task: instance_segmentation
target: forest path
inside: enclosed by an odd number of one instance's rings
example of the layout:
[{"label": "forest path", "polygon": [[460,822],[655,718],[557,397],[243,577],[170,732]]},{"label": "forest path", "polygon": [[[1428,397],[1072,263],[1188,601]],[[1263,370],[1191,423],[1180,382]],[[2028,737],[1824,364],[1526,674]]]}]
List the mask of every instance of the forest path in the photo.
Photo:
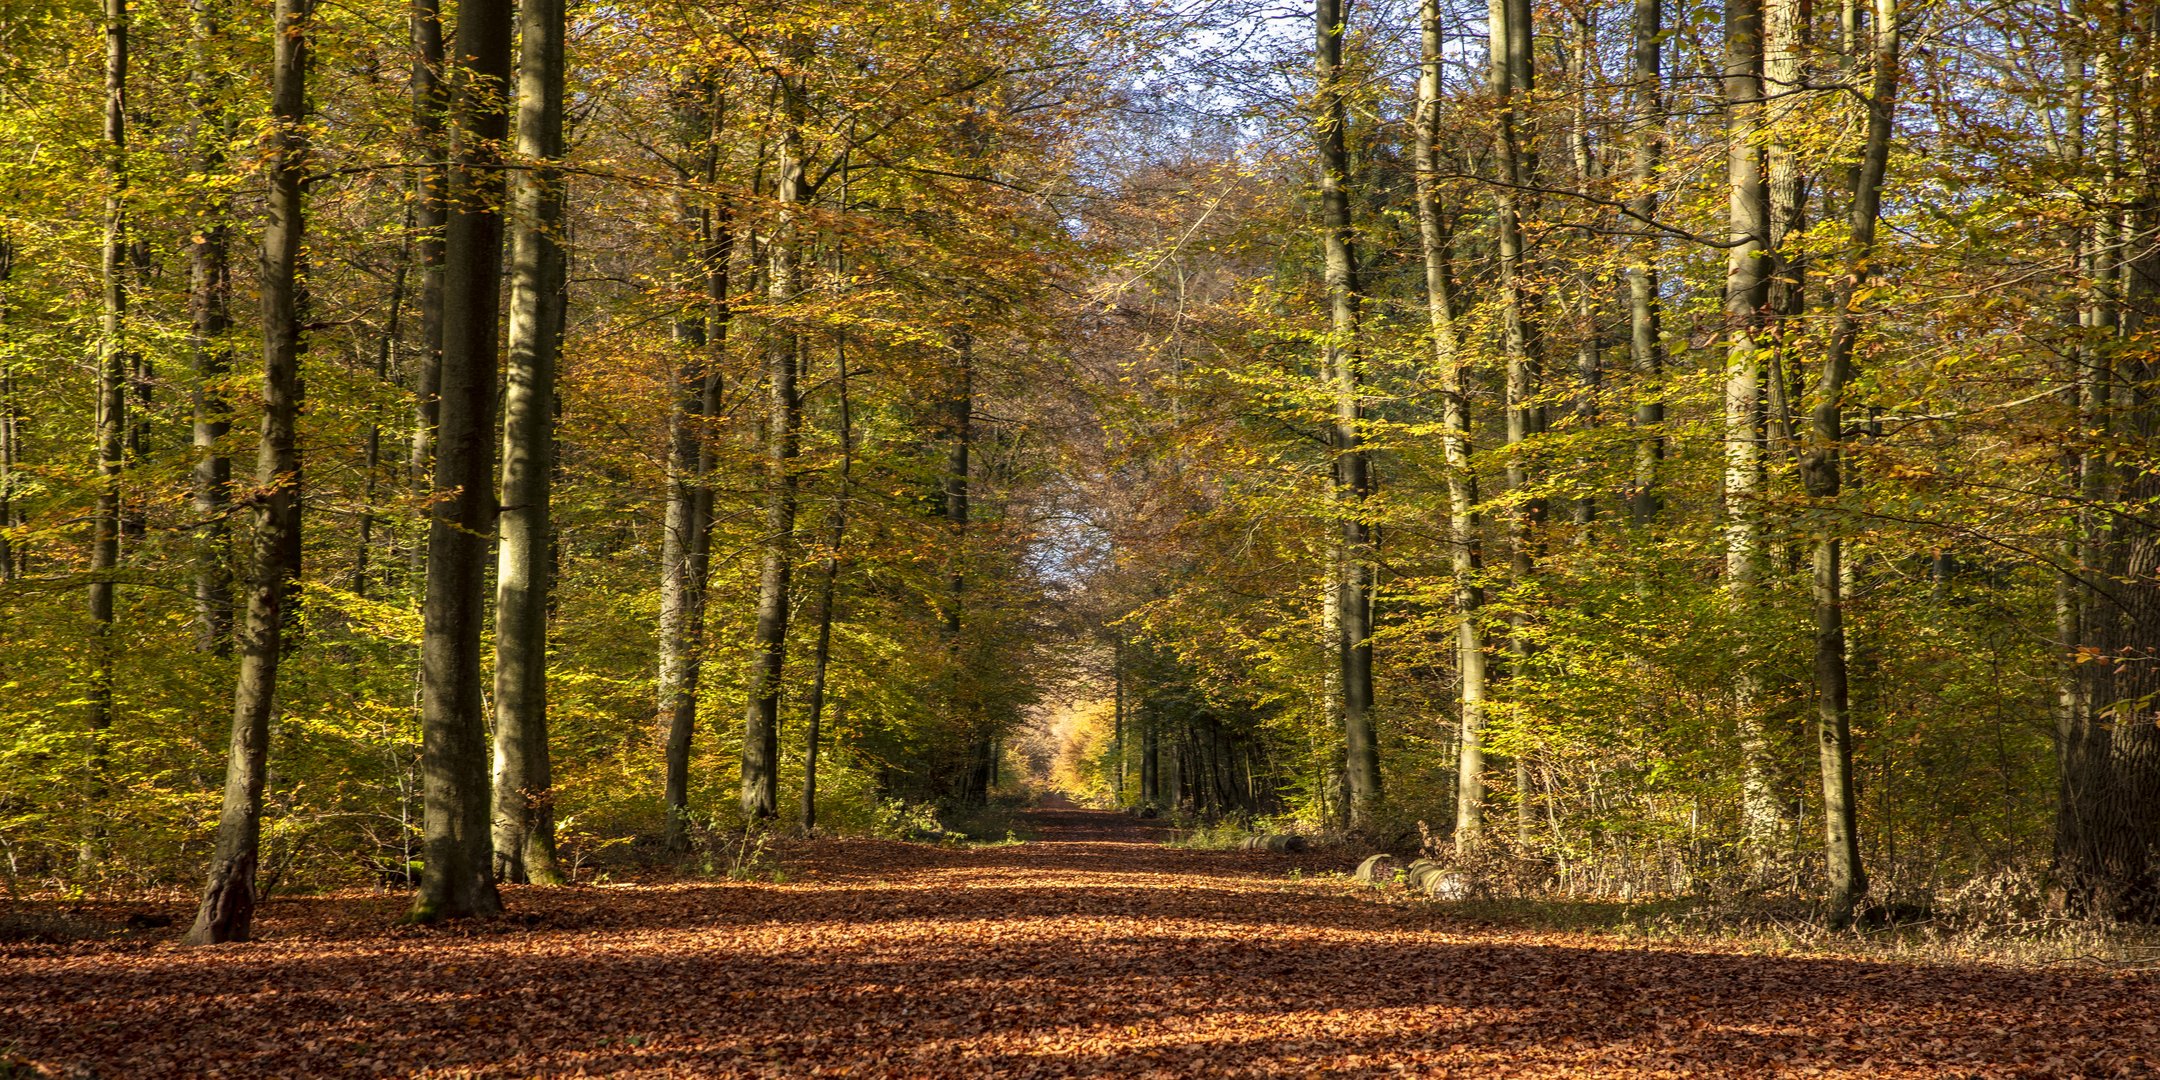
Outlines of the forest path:
[{"label": "forest path", "polygon": [[187,951],[161,940],[0,947],[0,1052],[73,1077],[240,1076],[1252,1075],[1945,1077],[2154,1075],[2160,1028],[2160,986],[2149,976],[1789,958],[1462,924],[1445,905],[1382,898],[1318,871],[1347,869],[1346,858],[1191,851],[1165,847],[1158,824],[1056,805],[1031,812],[1037,842],[965,850],[851,839],[790,846],[785,884],[673,883],[507,891],[508,918],[432,931],[392,926],[403,898],[362,894],[276,900],[265,913],[260,944]]}]

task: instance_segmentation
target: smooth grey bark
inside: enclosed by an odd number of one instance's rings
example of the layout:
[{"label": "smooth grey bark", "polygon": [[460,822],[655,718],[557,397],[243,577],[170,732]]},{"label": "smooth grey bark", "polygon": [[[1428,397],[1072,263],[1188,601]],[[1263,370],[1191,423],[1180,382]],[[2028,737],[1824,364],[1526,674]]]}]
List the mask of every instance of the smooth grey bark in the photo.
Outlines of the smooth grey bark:
[{"label": "smooth grey bark", "polygon": [[[708,305],[708,316],[678,322],[676,341],[690,350],[679,371],[670,427],[669,493],[663,533],[658,701],[665,732],[664,802],[668,812],[664,848],[678,853],[688,849],[689,760],[706,648],[705,629],[713,498],[710,478],[716,460],[707,424],[717,415],[722,387],[716,355],[725,342],[725,299]],[[727,285],[727,245],[724,241],[717,256],[708,249],[706,259],[721,269],[707,271],[713,295],[724,298]]]},{"label": "smooth grey bark", "polygon": [[[1724,300],[1727,346],[1723,407],[1725,543],[1728,603],[1743,626],[1756,616],[1762,557],[1762,323],[1771,272],[1770,228],[1762,145],[1762,0],[1730,0],[1726,7],[1722,80],[1726,114],[1729,242]],[[1742,820],[1747,853],[1758,874],[1766,869],[1777,848],[1782,825],[1770,739],[1753,658],[1743,642],[1737,644],[1732,692],[1742,760]]]},{"label": "smooth grey bark", "polygon": [[[1501,295],[1501,342],[1505,363],[1506,482],[1511,492],[1529,489],[1532,481],[1526,443],[1543,429],[1543,409],[1534,402],[1539,374],[1531,343],[1529,287],[1522,229],[1521,191],[1535,172],[1534,157],[1526,143],[1518,103],[1534,93],[1533,30],[1529,0],[1491,0],[1488,6],[1488,48],[1489,80],[1499,117],[1495,148],[1500,183],[1496,186],[1495,215]],[[1519,498],[1507,521],[1510,579],[1519,589],[1534,575],[1536,535],[1547,511],[1543,497]],[[1470,851],[1483,841],[1485,788],[1481,769],[1478,783],[1459,782],[1455,842],[1458,851]],[[1519,657],[1528,653],[1528,639],[1523,632],[1526,616],[1517,613],[1509,642],[1509,651]],[[1518,789],[1518,811],[1523,799]]]},{"label": "smooth grey bark", "polygon": [[566,17],[563,0],[523,0],[519,9],[516,153],[527,164],[514,181],[510,210],[513,222],[497,573],[493,847],[498,879],[552,885],[566,882],[556,859],[546,683],[556,368],[565,306],[563,111]]},{"label": "smooth grey bark", "polygon": [[[705,627],[713,496],[710,478],[716,460],[709,426],[719,409],[721,358],[729,325],[728,291],[734,241],[727,206],[699,207],[682,198],[675,207],[691,252],[683,257],[705,284],[704,310],[677,318],[674,340],[683,351],[670,408],[668,486],[662,541],[657,704],[664,728],[664,804],[667,810],[663,847],[677,854],[688,850],[689,761],[705,652]],[[676,122],[684,149],[695,151],[688,174],[710,186],[715,177],[722,118],[717,82],[703,78],[677,89]]]},{"label": "smooth grey bark", "polygon": [[[1647,526],[1658,514],[1661,502],[1657,486],[1666,448],[1662,431],[1665,409],[1660,386],[1665,360],[1661,326],[1661,305],[1656,241],[1647,238],[1637,241],[1636,254],[1627,270],[1630,364],[1638,383],[1635,419],[1637,434],[1630,511],[1634,525]],[[1662,0],[1634,0],[1632,54],[1638,124],[1632,146],[1631,175],[1634,191],[1627,203],[1631,214],[1641,221],[1654,220],[1658,209],[1659,175],[1664,137],[1665,95],[1662,83]]]},{"label": "smooth grey bark", "polygon": [[797,335],[787,318],[799,286],[799,225],[807,191],[803,160],[806,105],[802,67],[812,43],[798,34],[789,38],[778,79],[781,131],[775,173],[776,216],[767,245],[767,299],[775,314],[767,322],[764,358],[767,405],[764,457],[765,512],[753,646],[748,675],[739,803],[746,819],[769,819],[777,814],[779,714],[789,618],[789,587],[793,569],[800,406],[796,388],[799,354]]},{"label": "smooth grey bark", "polygon": [[1792,327],[1783,320],[1803,314],[1806,306],[1805,255],[1800,246],[1806,232],[1810,177],[1799,152],[1792,146],[1792,119],[1807,92],[1805,65],[1809,40],[1804,0],[1764,0],[1762,9],[1763,27],[1762,91],[1765,103],[1764,120],[1769,138],[1764,149],[1769,208],[1769,241],[1773,270],[1767,300],[1769,314],[1780,319],[1778,344],[1782,346]]},{"label": "smooth grey bark", "polygon": [[[412,379],[414,394],[413,427],[408,455],[409,478],[423,523],[433,516],[427,501],[431,494],[439,400],[444,308],[444,253],[446,213],[447,91],[441,0],[410,0],[409,31],[413,57],[411,76],[414,139],[421,161],[415,175],[411,206],[420,270],[419,306],[422,338]],[[426,544],[416,544],[411,553],[413,578],[422,590]]]},{"label": "smooth grey bark", "polygon": [[1362,298],[1356,270],[1349,192],[1350,164],[1347,137],[1347,107],[1342,60],[1349,0],[1321,0],[1316,4],[1315,77],[1319,101],[1315,127],[1319,157],[1324,277],[1330,315],[1330,327],[1322,362],[1334,396],[1332,493],[1338,519],[1339,583],[1334,593],[1335,648],[1344,742],[1348,815],[1352,826],[1364,825],[1379,801],[1381,777],[1373,717],[1372,597],[1375,555],[1366,505],[1372,487],[1370,456],[1363,446],[1359,323]]},{"label": "smooth grey bark", "polygon": [[508,126],[513,9],[510,0],[461,0],[454,49],[463,62],[453,72],[453,126],[443,273],[443,330],[434,483],[430,512],[422,650],[423,875],[410,918],[417,922],[500,913],[501,904],[493,876],[489,763],[481,677],[486,566],[497,519],[494,480],[504,178],[500,151]]},{"label": "smooth grey bark", "polygon": [[[103,787],[103,735],[113,721],[115,574],[119,563],[122,523],[122,480],[126,465],[127,399],[130,371],[127,325],[129,299],[126,201],[128,188],[126,87],[129,61],[129,11],[127,0],[105,0],[105,65],[104,158],[108,170],[101,255],[101,322],[97,358],[95,435],[97,494],[92,516],[92,544],[87,601],[92,622],[91,667],[86,694],[88,726],[92,734],[91,783],[94,790]],[[86,860],[96,859],[96,844],[85,843]]]},{"label": "smooth grey bark", "polygon": [[[1807,307],[1805,240],[1810,179],[1805,164],[1792,145],[1793,117],[1806,90],[1804,64],[1807,36],[1806,11],[1803,0],[1762,0],[1761,118],[1767,223],[1765,257],[1769,263],[1763,310],[1765,440],[1783,453],[1796,453],[1805,434],[1795,412],[1804,394],[1804,373],[1795,345]],[[1788,552],[1797,573],[1798,546]]]},{"label": "smooth grey bark", "polygon": [[1457,328],[1448,231],[1437,178],[1440,168],[1439,110],[1444,66],[1444,35],[1439,0],[1420,0],[1421,58],[1415,133],[1418,209],[1425,270],[1427,311],[1434,365],[1443,401],[1443,442],[1450,515],[1448,541],[1457,631],[1457,663],[1461,683],[1457,775],[1457,821],[1478,817],[1484,800],[1484,740],[1488,679],[1484,629],[1479,619],[1483,601],[1481,574],[1482,537],[1477,478],[1472,454],[1470,401],[1465,384],[1460,334]]},{"label": "smooth grey bark", "polygon": [[[191,510],[194,516],[194,630],[197,650],[222,655],[230,653],[233,610],[231,572],[228,564],[231,461],[219,444],[230,429],[230,407],[221,384],[231,369],[232,347],[225,339],[231,324],[230,199],[215,187],[199,212],[187,250],[189,329],[189,350],[193,358]],[[226,147],[236,132],[226,101],[230,80],[224,75],[220,51],[224,43],[225,0],[193,0],[192,98],[197,113],[194,166],[205,177],[218,177],[226,167]]]},{"label": "smooth grey bark", "polygon": [[1815,538],[1812,587],[1819,759],[1824,802],[1825,851],[1829,878],[1829,923],[1839,929],[1849,924],[1869,889],[1860,851],[1852,762],[1840,523],[1834,512],[1842,484],[1840,449],[1844,439],[1844,393],[1854,374],[1853,357],[1861,323],[1854,308],[1857,295],[1869,276],[1893,130],[1893,111],[1900,67],[1897,0],[1874,0],[1873,65],[1865,140],[1853,183],[1847,271],[1835,294],[1832,333],[1822,369],[1812,425],[1812,442],[1802,460],[1802,476],[1807,496],[1825,506]]},{"label": "smooth grey bark", "polygon": [[[1594,24],[1585,9],[1570,14],[1573,25],[1573,46],[1555,45],[1562,54],[1565,80],[1571,84],[1572,114],[1568,119],[1567,140],[1577,192],[1591,198],[1600,168],[1593,142],[1589,96],[1593,75],[1599,76]],[[1569,305],[1575,334],[1575,399],[1571,408],[1573,425],[1579,436],[1591,431],[1598,422],[1598,400],[1603,380],[1604,314],[1603,288],[1593,275],[1578,273]],[[1532,847],[1537,816],[1535,794],[1537,775],[1527,745],[1514,756],[1515,845],[1525,852]],[[1575,544],[1588,544],[1598,509],[1596,496],[1586,491],[1568,501]],[[1519,660],[1529,657],[1536,649],[1526,630],[1528,617],[1518,606],[1509,652]],[[1514,564],[1518,583],[1527,583],[1535,572],[1536,543],[1534,535],[1527,551],[1518,547]],[[1587,452],[1578,458],[1578,465],[1586,474],[1598,468]],[[1524,68],[1519,76],[1529,79],[1535,69]],[[1520,31],[1528,35],[1531,25],[1525,18]]]},{"label": "smooth grey bark", "polygon": [[258,272],[264,332],[264,405],[253,504],[253,542],[222,810],[208,880],[198,914],[184,942],[199,945],[248,940],[256,901],[255,883],[271,718],[284,642],[285,607],[298,582],[301,516],[301,462],[297,434],[302,343],[300,261],[305,236],[304,175],[308,158],[306,81],[311,0],[277,0],[274,13],[270,190]]},{"label": "smooth grey bark", "polygon": [[806,705],[805,772],[800,805],[803,832],[807,835],[815,832],[818,770],[822,719],[825,705],[841,548],[845,538],[848,501],[851,497],[853,446],[852,415],[845,337],[835,341],[835,376],[838,399],[837,433],[841,456],[836,472],[819,589],[817,627]]}]

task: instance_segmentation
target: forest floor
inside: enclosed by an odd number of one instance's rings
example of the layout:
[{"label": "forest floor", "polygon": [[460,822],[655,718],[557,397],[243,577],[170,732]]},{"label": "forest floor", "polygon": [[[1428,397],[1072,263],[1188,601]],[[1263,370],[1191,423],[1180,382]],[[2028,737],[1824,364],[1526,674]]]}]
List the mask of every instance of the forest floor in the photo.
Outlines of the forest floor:
[{"label": "forest floor", "polygon": [[360,893],[278,899],[262,913],[258,944],[187,950],[174,945],[187,911],[134,908],[138,923],[174,918],[171,927],[70,944],[0,944],[0,1077],[318,1076],[1237,1075],[1970,1077],[2160,1075],[2160,982],[2149,973],[1874,962],[1849,958],[1763,955],[1718,946],[1466,923],[1445,904],[1388,898],[1340,878],[1347,857],[1195,851],[1163,846],[1159,827],[1111,813],[1051,807],[1030,812],[1030,843],[962,849],[866,840],[812,841],[784,850],[785,883],[680,882],[506,891],[507,918],[439,929],[397,927],[403,897]]}]

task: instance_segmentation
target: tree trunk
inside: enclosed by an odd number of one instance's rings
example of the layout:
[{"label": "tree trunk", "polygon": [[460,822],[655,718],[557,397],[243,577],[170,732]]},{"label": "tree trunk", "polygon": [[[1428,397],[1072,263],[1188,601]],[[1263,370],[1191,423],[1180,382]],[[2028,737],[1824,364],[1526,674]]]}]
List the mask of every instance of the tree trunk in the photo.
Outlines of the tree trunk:
[{"label": "tree trunk", "polygon": [[1162,804],[1160,789],[1160,753],[1157,723],[1152,717],[1141,721],[1140,784],[1142,805],[1159,808]]},{"label": "tree trunk", "polygon": [[[1586,438],[1598,421],[1599,397],[1603,379],[1604,283],[1594,274],[1579,274],[1576,286],[1576,359],[1577,395],[1573,410],[1578,438]],[[1574,105],[1570,128],[1570,142],[1578,192],[1594,198],[1593,185],[1601,169],[1593,146],[1590,96],[1593,80],[1603,83],[1593,22],[1587,7],[1572,13],[1576,41],[1569,59]],[[1572,500],[1572,521],[1577,527],[1576,543],[1586,543],[1598,510],[1595,496],[1586,491]],[[1518,797],[1518,835],[1523,844],[1528,844],[1530,803]],[[1584,474],[1593,476],[1598,466],[1587,452],[1580,460]]]},{"label": "tree trunk", "polygon": [[[1766,441],[1784,453],[1794,452],[1805,436],[1795,415],[1804,394],[1805,381],[1795,342],[1806,307],[1804,244],[1809,178],[1792,144],[1793,119],[1806,86],[1803,62],[1807,45],[1806,7],[1802,0],[1763,0],[1761,11],[1763,41],[1761,67],[1762,107],[1759,122],[1766,138],[1763,157],[1766,181],[1766,286],[1761,339],[1767,362],[1764,385]],[[1798,573],[1799,547],[1788,550],[1793,573]]]},{"label": "tree trunk", "polygon": [[[1657,384],[1664,367],[1656,241],[1647,237],[1636,242],[1638,254],[1626,274],[1629,301],[1631,366],[1639,382],[1635,419],[1637,434],[1634,475],[1630,503],[1631,517],[1637,526],[1649,525],[1661,506],[1656,484],[1664,455],[1664,404]],[[1640,121],[1634,141],[1631,178],[1636,190],[1627,203],[1635,225],[1646,230],[1658,211],[1658,175],[1662,151],[1665,108],[1661,74],[1662,0],[1634,0],[1633,47],[1635,94]]]},{"label": "tree trunk", "polygon": [[192,946],[249,939],[256,899],[255,884],[271,716],[282,654],[286,604],[298,582],[301,466],[297,435],[302,343],[299,268],[305,233],[304,184],[308,153],[306,81],[311,0],[278,0],[275,10],[271,140],[277,154],[271,162],[268,216],[261,247],[258,275],[264,326],[264,408],[254,493],[253,548],[222,811],[208,881],[198,915],[184,941]]},{"label": "tree trunk", "polygon": [[841,546],[844,540],[853,455],[852,417],[845,338],[835,341],[836,386],[838,397],[838,434],[840,454],[826,539],[827,550],[819,589],[817,632],[808,691],[805,739],[805,772],[801,801],[802,830],[806,836],[814,833],[821,726],[825,703]]},{"label": "tree trunk", "polygon": [[[1521,191],[1535,170],[1531,152],[1524,142],[1517,98],[1527,99],[1534,91],[1531,8],[1527,0],[1494,0],[1488,5],[1490,82],[1500,119],[1496,153],[1501,182],[1496,192],[1496,221],[1502,301],[1501,343],[1505,359],[1507,482],[1510,491],[1521,492],[1532,485],[1526,442],[1543,429],[1543,409],[1533,403],[1538,373],[1531,349],[1530,308],[1521,223]],[[1516,589],[1526,588],[1534,572],[1535,536],[1546,512],[1543,498],[1521,498],[1509,518],[1510,577]],[[1469,851],[1483,839],[1482,773],[1477,784],[1459,782],[1455,842],[1458,850]],[[1511,654],[1527,656],[1526,615],[1518,612],[1510,620],[1516,625],[1508,643]]]},{"label": "tree trunk", "polygon": [[[410,38],[413,54],[411,81],[414,144],[420,163],[415,173],[411,205],[420,272],[418,299],[422,338],[412,379],[414,394],[413,427],[408,457],[408,476],[423,531],[432,518],[431,499],[439,407],[444,318],[444,275],[448,130],[448,90],[440,0],[410,0]],[[423,538],[411,547],[409,573],[414,588],[424,597],[428,542]]]},{"label": "tree trunk", "polygon": [[[90,679],[86,694],[92,743],[90,768],[92,790],[103,790],[103,736],[113,721],[115,644],[112,640],[122,521],[121,484],[126,461],[127,391],[130,373],[126,335],[128,298],[126,197],[128,186],[125,91],[129,59],[129,12],[127,0],[106,0],[104,12],[106,35],[104,145],[108,173],[101,258],[102,318],[99,347],[95,430],[98,486],[92,521],[89,603],[93,634]],[[84,856],[93,862],[98,856],[94,840],[85,844]]]},{"label": "tree trunk", "polygon": [[1127,704],[1124,673],[1124,643],[1121,637],[1113,642],[1112,680],[1113,684],[1113,760],[1112,780],[1116,806],[1123,808],[1126,804],[1127,775],[1126,755]]},{"label": "tree trunk", "polygon": [[[950,563],[945,610],[944,636],[950,664],[950,707],[972,721],[980,719],[965,692],[961,671],[965,664],[960,654],[964,617],[969,525],[971,520],[970,487],[974,401],[972,336],[963,328],[952,335],[954,361],[944,420],[947,457],[943,478],[943,508],[948,537]],[[974,731],[969,752],[971,761],[964,780],[962,796],[968,802],[986,802],[992,781],[993,757],[990,732]]]},{"label": "tree trunk", "polygon": [[806,192],[803,155],[806,106],[802,67],[811,43],[799,35],[789,37],[779,85],[782,128],[775,189],[778,211],[767,246],[767,298],[776,313],[768,322],[765,356],[768,413],[765,436],[765,520],[752,657],[748,679],[740,795],[743,816],[755,821],[777,815],[779,713],[789,617],[789,586],[793,568],[800,402],[797,395],[798,341],[785,308],[793,303],[798,289],[800,215]]},{"label": "tree trunk", "polygon": [[1461,716],[1457,776],[1457,826],[1467,821],[1474,836],[1481,818],[1484,793],[1484,737],[1487,683],[1484,631],[1478,619],[1484,596],[1480,577],[1482,525],[1478,506],[1478,488],[1470,438],[1471,415],[1455,318],[1448,231],[1436,179],[1440,168],[1439,116],[1444,58],[1444,37],[1439,0],[1420,0],[1421,66],[1416,122],[1416,153],[1418,212],[1425,267],[1427,305],[1434,361],[1443,400],[1444,446],[1450,515],[1449,548],[1454,587]]},{"label": "tree trunk", "polygon": [[[2160,681],[2151,657],[2160,647],[2160,537],[2144,522],[2118,522],[2108,543],[2112,579],[2103,595],[2089,597],[2083,624],[2083,649],[2093,660],[2077,664],[2076,674],[2086,706],[2062,742],[2060,764],[2063,779],[2055,832],[2054,857],[2056,876],[2070,910],[2093,918],[2146,923],[2160,921],[2160,730],[2150,719]],[[2123,492],[2128,503],[2150,506],[2160,499],[2160,487],[2144,465]],[[2143,441],[2160,432],[2148,404],[2136,420]]]},{"label": "tree trunk", "polygon": [[452,78],[455,116],[443,266],[444,309],[436,456],[428,548],[422,653],[424,816],[424,871],[411,917],[415,921],[494,914],[502,910],[493,875],[489,762],[480,676],[486,564],[495,527],[494,464],[504,180],[499,149],[506,135],[514,13],[510,0],[462,0],[454,48],[465,62]]},{"label": "tree trunk", "polygon": [[[968,740],[957,794],[964,803],[986,804],[997,777],[997,734],[989,728],[969,680],[962,636],[965,622],[967,575],[970,566],[971,478],[974,447],[974,336],[963,316],[949,331],[951,365],[946,373],[947,383],[940,434],[945,444],[946,460],[942,478],[943,515],[947,532],[947,590],[943,605],[943,639],[947,654],[943,693],[944,705]],[[978,161],[988,151],[988,136],[971,93],[967,98],[968,112],[955,124],[955,135],[969,157]]]},{"label": "tree trunk", "polygon": [[[1764,121],[1770,137],[1765,150],[1769,204],[1768,244],[1772,275],[1768,288],[1768,309],[1771,315],[1782,320],[1803,315],[1806,305],[1805,254],[1799,247],[1806,229],[1810,179],[1791,143],[1792,121],[1807,87],[1804,76],[1808,39],[1804,0],[1765,0],[1762,9],[1763,25],[1762,93],[1765,99]],[[1790,325],[1780,322],[1780,358],[1786,358],[1783,337]]]},{"label": "tree trunk", "polygon": [[[17,554],[8,534],[18,523],[18,510],[15,499],[18,470],[20,466],[19,432],[20,412],[17,402],[14,370],[11,363],[0,363],[0,584],[11,582],[17,574]],[[16,251],[12,237],[4,227],[0,227],[0,349],[6,346],[8,291],[15,266]]]},{"label": "tree trunk", "polygon": [[[143,348],[131,346],[127,351],[127,379],[130,401],[123,452],[126,468],[132,470],[146,460],[150,451],[150,419],[154,405],[155,364]],[[120,531],[123,560],[132,544],[138,546],[145,542],[148,532],[146,499],[150,496],[146,490],[130,499],[123,495]],[[126,254],[132,283],[149,283],[157,276],[157,268],[148,243],[139,237],[128,242]],[[138,122],[148,124],[148,119],[138,112]]]},{"label": "tree trunk", "polygon": [[2141,348],[2160,289],[2160,258],[2147,243],[2131,252],[2130,237],[2151,237],[2160,226],[2160,177],[2153,172],[2155,132],[2137,111],[2125,120],[2119,98],[2150,100],[2155,86],[2149,72],[2125,79],[2125,54],[2160,35],[2153,24],[2122,27],[2119,12],[2103,16],[2101,39],[2092,50],[2094,111],[2107,190],[2125,192],[2127,207],[2110,209],[2097,225],[2090,279],[2096,282],[2084,315],[2086,350],[2079,434],[2096,447],[2082,455],[2080,536],[2074,646],[2067,680],[2080,707],[2065,720],[2059,751],[2061,781],[2054,842],[2055,875],[2069,909],[2086,917],[2145,923],[2160,921],[2160,725],[2153,722],[2160,677],[2160,532],[2151,523],[2150,508],[2160,503],[2160,476],[2152,468],[2154,439],[2160,436],[2160,410],[2149,391],[2160,373],[2148,350]]},{"label": "tree trunk", "polygon": [[[364,597],[368,595],[375,539],[379,491],[379,471],[382,463],[383,429],[378,420],[368,426],[363,449],[363,489],[357,524],[351,580],[354,594]],[[383,333],[378,342],[374,373],[379,383],[387,383],[392,370],[392,360],[402,336],[402,325],[413,252],[413,214],[408,205],[404,225],[404,234],[392,278]]]},{"label": "tree trunk", "polygon": [[1189,738],[1189,720],[1170,733],[1159,763],[1160,771],[1158,781],[1166,806],[1188,808],[1190,804],[1187,798],[1184,784],[1185,776],[1186,744]]},{"label": "tree trunk", "polygon": [[[1813,444],[1804,458],[1802,473],[1808,497],[1833,509],[1841,490],[1844,392],[1853,375],[1853,355],[1860,325],[1853,306],[1869,274],[1893,128],[1893,110],[1900,64],[1897,0],[1874,0],[1873,74],[1865,142],[1853,186],[1847,273],[1836,294],[1833,328],[1813,418]],[[1816,628],[1818,743],[1825,812],[1825,849],[1830,882],[1830,922],[1835,928],[1848,925],[1869,888],[1860,856],[1852,764],[1840,532],[1834,514],[1824,513],[1817,533],[1813,562],[1813,604]]]},{"label": "tree trunk", "polygon": [[[1321,598],[1321,638],[1329,654],[1322,675],[1323,722],[1327,731],[1340,733],[1344,728],[1343,666],[1340,662],[1341,621],[1344,608],[1340,595],[1346,580],[1342,567],[1344,553],[1339,543],[1332,543],[1328,549]],[[1329,792],[1333,793],[1333,817],[1340,827],[1348,828],[1350,824],[1350,807],[1343,790],[1347,782],[1347,757],[1342,754],[1339,746],[1330,746],[1332,758],[1321,799],[1324,813],[1329,809]]]},{"label": "tree trunk", "polygon": [[[694,208],[684,200],[677,211],[696,254],[682,260],[695,267],[706,283],[705,311],[677,319],[674,340],[684,350],[671,404],[667,502],[662,543],[662,591],[659,623],[658,708],[665,730],[665,850],[687,852],[689,764],[703,664],[713,494],[710,479],[715,458],[708,426],[717,414],[721,388],[719,360],[728,328],[728,276],[734,248],[725,207]],[[704,78],[681,88],[676,117],[683,147],[696,150],[701,163],[690,174],[709,185],[714,180],[722,121],[717,82]]]},{"label": "tree trunk", "polygon": [[1373,720],[1373,652],[1371,628],[1374,551],[1365,505],[1371,490],[1370,458],[1363,446],[1359,326],[1361,298],[1357,277],[1349,196],[1350,162],[1347,141],[1347,108],[1342,59],[1349,0],[1320,0],[1316,7],[1316,80],[1320,98],[1318,131],[1324,272],[1332,325],[1322,359],[1335,396],[1332,442],[1334,461],[1332,492],[1339,521],[1340,583],[1335,593],[1337,669],[1339,673],[1349,820],[1353,827],[1365,824],[1381,796],[1379,758]]},{"label": "tree trunk", "polygon": [[[1758,140],[1762,115],[1762,16],[1760,0],[1731,0],[1726,8],[1723,84],[1726,108],[1728,213],[1732,246],[1728,250],[1724,308],[1728,340],[1724,404],[1724,524],[1729,602],[1742,625],[1754,619],[1762,557],[1761,324],[1770,275],[1769,226],[1762,150]],[[1782,825],[1769,732],[1763,715],[1753,659],[1743,641],[1736,646],[1733,699],[1742,757],[1742,804],[1744,843],[1757,873],[1764,871],[1777,848]]]},{"label": "tree trunk", "polygon": [[497,578],[493,850],[500,879],[549,885],[565,883],[555,855],[546,686],[551,483],[554,457],[555,378],[565,297],[566,258],[562,242],[564,179],[562,172],[565,9],[562,0],[523,0],[519,10],[517,154],[532,166],[518,174],[512,202],[513,238]]},{"label": "tree trunk", "polygon": [[[228,558],[231,461],[219,444],[230,428],[230,409],[221,382],[231,370],[231,348],[225,337],[230,328],[230,200],[214,183],[188,246],[190,349],[194,359],[192,509],[195,519],[194,558],[195,639],[198,650],[222,656],[230,652],[233,609]],[[224,45],[224,0],[194,0],[194,105],[198,114],[195,136],[196,167],[206,179],[219,177],[225,169],[225,148],[235,131],[226,103],[229,81],[222,73],[220,50]]]}]

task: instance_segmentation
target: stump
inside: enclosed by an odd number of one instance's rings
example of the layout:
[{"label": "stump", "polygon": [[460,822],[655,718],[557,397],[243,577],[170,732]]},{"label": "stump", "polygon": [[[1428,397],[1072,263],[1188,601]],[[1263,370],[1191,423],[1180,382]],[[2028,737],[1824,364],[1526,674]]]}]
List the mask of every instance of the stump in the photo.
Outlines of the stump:
[{"label": "stump", "polygon": [[1383,886],[1392,882],[1400,867],[1399,861],[1392,855],[1383,853],[1370,856],[1359,865],[1355,874],[1357,882],[1371,886]]}]

